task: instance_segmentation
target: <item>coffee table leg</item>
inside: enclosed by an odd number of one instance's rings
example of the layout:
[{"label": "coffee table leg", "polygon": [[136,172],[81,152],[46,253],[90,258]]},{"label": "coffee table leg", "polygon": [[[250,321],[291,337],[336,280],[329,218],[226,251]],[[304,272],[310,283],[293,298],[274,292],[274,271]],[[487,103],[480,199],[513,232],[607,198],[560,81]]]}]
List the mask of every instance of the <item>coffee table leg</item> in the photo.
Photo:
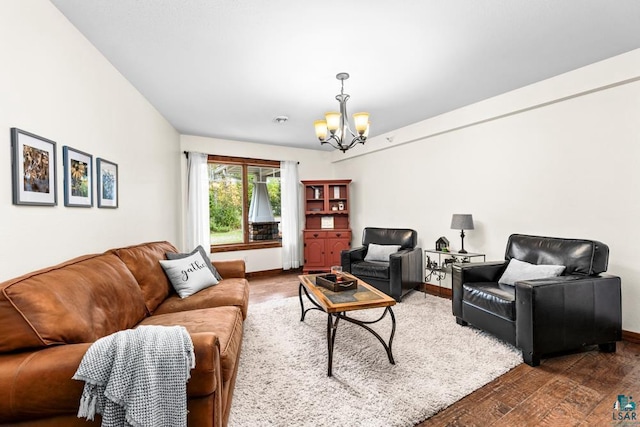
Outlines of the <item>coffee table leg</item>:
[{"label": "coffee table leg", "polygon": [[[336,316],[361,327],[370,332],[373,336],[377,338],[384,348],[388,356],[389,362],[394,365],[395,363],[392,352],[392,345],[396,327],[396,320],[392,309],[390,306],[386,308],[381,317],[376,320],[370,321],[362,321],[346,316],[345,313],[337,313]],[[389,313],[392,321],[392,329],[388,343],[376,332],[367,325],[376,323],[380,321],[385,317],[387,313]]]},{"label": "coffee table leg", "polygon": [[[301,312],[302,312],[300,321],[304,321],[307,312],[311,310],[317,310],[325,312],[320,305],[317,304],[309,295],[306,288],[300,282],[299,289],[299,299],[301,308]],[[304,292],[308,300],[313,306],[309,308],[305,309],[302,294]]]},{"label": "coffee table leg", "polygon": [[334,347],[337,328],[340,317],[336,316],[334,324],[331,313],[328,313],[327,324],[327,335],[328,357],[328,376],[331,377],[332,373],[333,351]]}]

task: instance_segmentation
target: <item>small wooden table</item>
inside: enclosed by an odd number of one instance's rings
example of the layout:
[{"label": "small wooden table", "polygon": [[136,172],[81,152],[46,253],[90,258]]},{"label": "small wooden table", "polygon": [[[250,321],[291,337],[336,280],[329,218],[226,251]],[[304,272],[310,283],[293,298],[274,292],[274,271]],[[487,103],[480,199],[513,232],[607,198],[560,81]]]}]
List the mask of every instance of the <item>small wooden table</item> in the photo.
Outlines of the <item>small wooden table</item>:
[{"label": "small wooden table", "polygon": [[[382,345],[387,353],[390,363],[395,364],[391,349],[396,327],[395,317],[391,307],[397,303],[394,299],[354,276],[346,273],[341,273],[347,277],[358,280],[357,289],[337,292],[316,285],[316,274],[298,276],[300,281],[299,290],[299,297],[302,313],[300,321],[304,321],[307,312],[311,310],[319,310],[327,313],[328,376],[332,376],[333,351],[338,323],[340,318],[363,328],[375,336]],[[385,307],[383,314],[375,321],[363,321],[349,317],[345,313],[349,311],[360,310]],[[388,343],[376,332],[367,325],[381,321],[389,313],[392,324],[392,329]],[[303,298],[303,292],[313,306],[305,310]]]}]

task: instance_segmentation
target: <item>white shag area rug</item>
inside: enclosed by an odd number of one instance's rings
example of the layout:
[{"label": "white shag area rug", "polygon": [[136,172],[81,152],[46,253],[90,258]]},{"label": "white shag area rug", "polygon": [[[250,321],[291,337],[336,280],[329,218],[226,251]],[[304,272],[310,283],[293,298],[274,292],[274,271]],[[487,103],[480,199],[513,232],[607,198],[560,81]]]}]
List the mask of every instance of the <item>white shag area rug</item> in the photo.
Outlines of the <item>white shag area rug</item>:
[{"label": "white shag area rug", "polygon": [[[298,298],[294,297],[250,306],[244,329],[243,345],[229,423],[230,427],[283,426],[412,426],[428,418],[523,362],[520,351],[474,328],[458,326],[451,312],[451,301],[414,291],[393,308],[397,324],[392,350],[396,365],[390,364],[384,349],[375,337],[360,327],[344,321],[339,322],[334,350],[333,377],[327,377],[326,313],[315,310],[308,312],[304,322],[300,322],[301,311]],[[351,317],[363,320],[376,320],[385,309],[371,309],[347,313]],[[381,321],[372,327],[387,341],[391,330],[391,321],[388,315]]]}]

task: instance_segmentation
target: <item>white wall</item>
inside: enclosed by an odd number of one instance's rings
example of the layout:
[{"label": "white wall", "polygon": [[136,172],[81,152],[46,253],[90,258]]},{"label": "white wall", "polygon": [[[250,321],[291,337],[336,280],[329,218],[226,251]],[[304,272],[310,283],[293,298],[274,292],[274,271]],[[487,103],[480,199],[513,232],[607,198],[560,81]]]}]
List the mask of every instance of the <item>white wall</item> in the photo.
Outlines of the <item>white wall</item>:
[{"label": "white wall", "polygon": [[[42,0],[0,1],[0,55],[3,59],[0,69],[0,146],[4,147],[0,152],[0,238],[1,280],[6,279],[83,254],[103,251],[109,248],[153,240],[178,241],[180,229],[180,170],[179,135],[168,123],[67,20],[50,2]],[[17,127],[57,142],[57,163],[58,207],[12,206],[11,183],[10,127]],[[62,148],[64,144],[89,153],[95,157],[102,157],[119,164],[119,209],[77,208],[64,208]]]},{"label": "white wall", "polygon": [[[224,140],[204,137],[181,135],[181,150],[186,151],[192,151],[218,155],[282,161],[287,160],[299,161],[299,180],[326,179],[332,179],[333,168],[330,162],[330,152],[251,143],[247,142]],[[211,259],[245,259],[247,272],[263,271],[282,268],[282,258],[281,247],[264,249],[214,253]],[[185,223],[186,197],[186,160],[183,155],[182,170],[183,207],[183,224]],[[187,251],[191,248],[182,248]]]},{"label": "white wall", "polygon": [[637,248],[640,243],[640,121],[640,49],[610,59],[381,136],[350,152],[331,154],[337,168],[348,171],[352,180],[352,227],[356,246],[364,226],[407,227],[417,229],[422,248],[433,248],[437,237],[446,236],[455,250],[460,248],[459,231],[449,229],[452,213],[472,213],[476,227],[465,237],[465,250],[487,253],[487,260],[503,259],[507,237],[512,233],[596,239],[610,246],[609,273],[622,276],[623,329],[640,333],[640,265]]}]

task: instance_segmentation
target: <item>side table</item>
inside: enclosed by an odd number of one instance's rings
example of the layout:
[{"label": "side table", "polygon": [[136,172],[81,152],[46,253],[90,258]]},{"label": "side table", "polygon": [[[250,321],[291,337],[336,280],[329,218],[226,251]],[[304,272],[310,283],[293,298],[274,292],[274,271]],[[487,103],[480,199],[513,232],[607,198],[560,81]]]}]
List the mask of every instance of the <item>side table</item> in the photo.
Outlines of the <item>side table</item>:
[{"label": "side table", "polygon": [[[482,262],[486,262],[486,255],[482,253],[470,253],[472,252],[463,253],[451,251],[444,251],[433,249],[425,249],[425,283],[429,284],[432,278],[436,279],[438,288],[442,288],[442,282],[445,278],[447,274],[451,272],[451,264],[456,263],[470,263],[473,258],[482,257]],[[437,254],[437,261],[434,259]]]}]

